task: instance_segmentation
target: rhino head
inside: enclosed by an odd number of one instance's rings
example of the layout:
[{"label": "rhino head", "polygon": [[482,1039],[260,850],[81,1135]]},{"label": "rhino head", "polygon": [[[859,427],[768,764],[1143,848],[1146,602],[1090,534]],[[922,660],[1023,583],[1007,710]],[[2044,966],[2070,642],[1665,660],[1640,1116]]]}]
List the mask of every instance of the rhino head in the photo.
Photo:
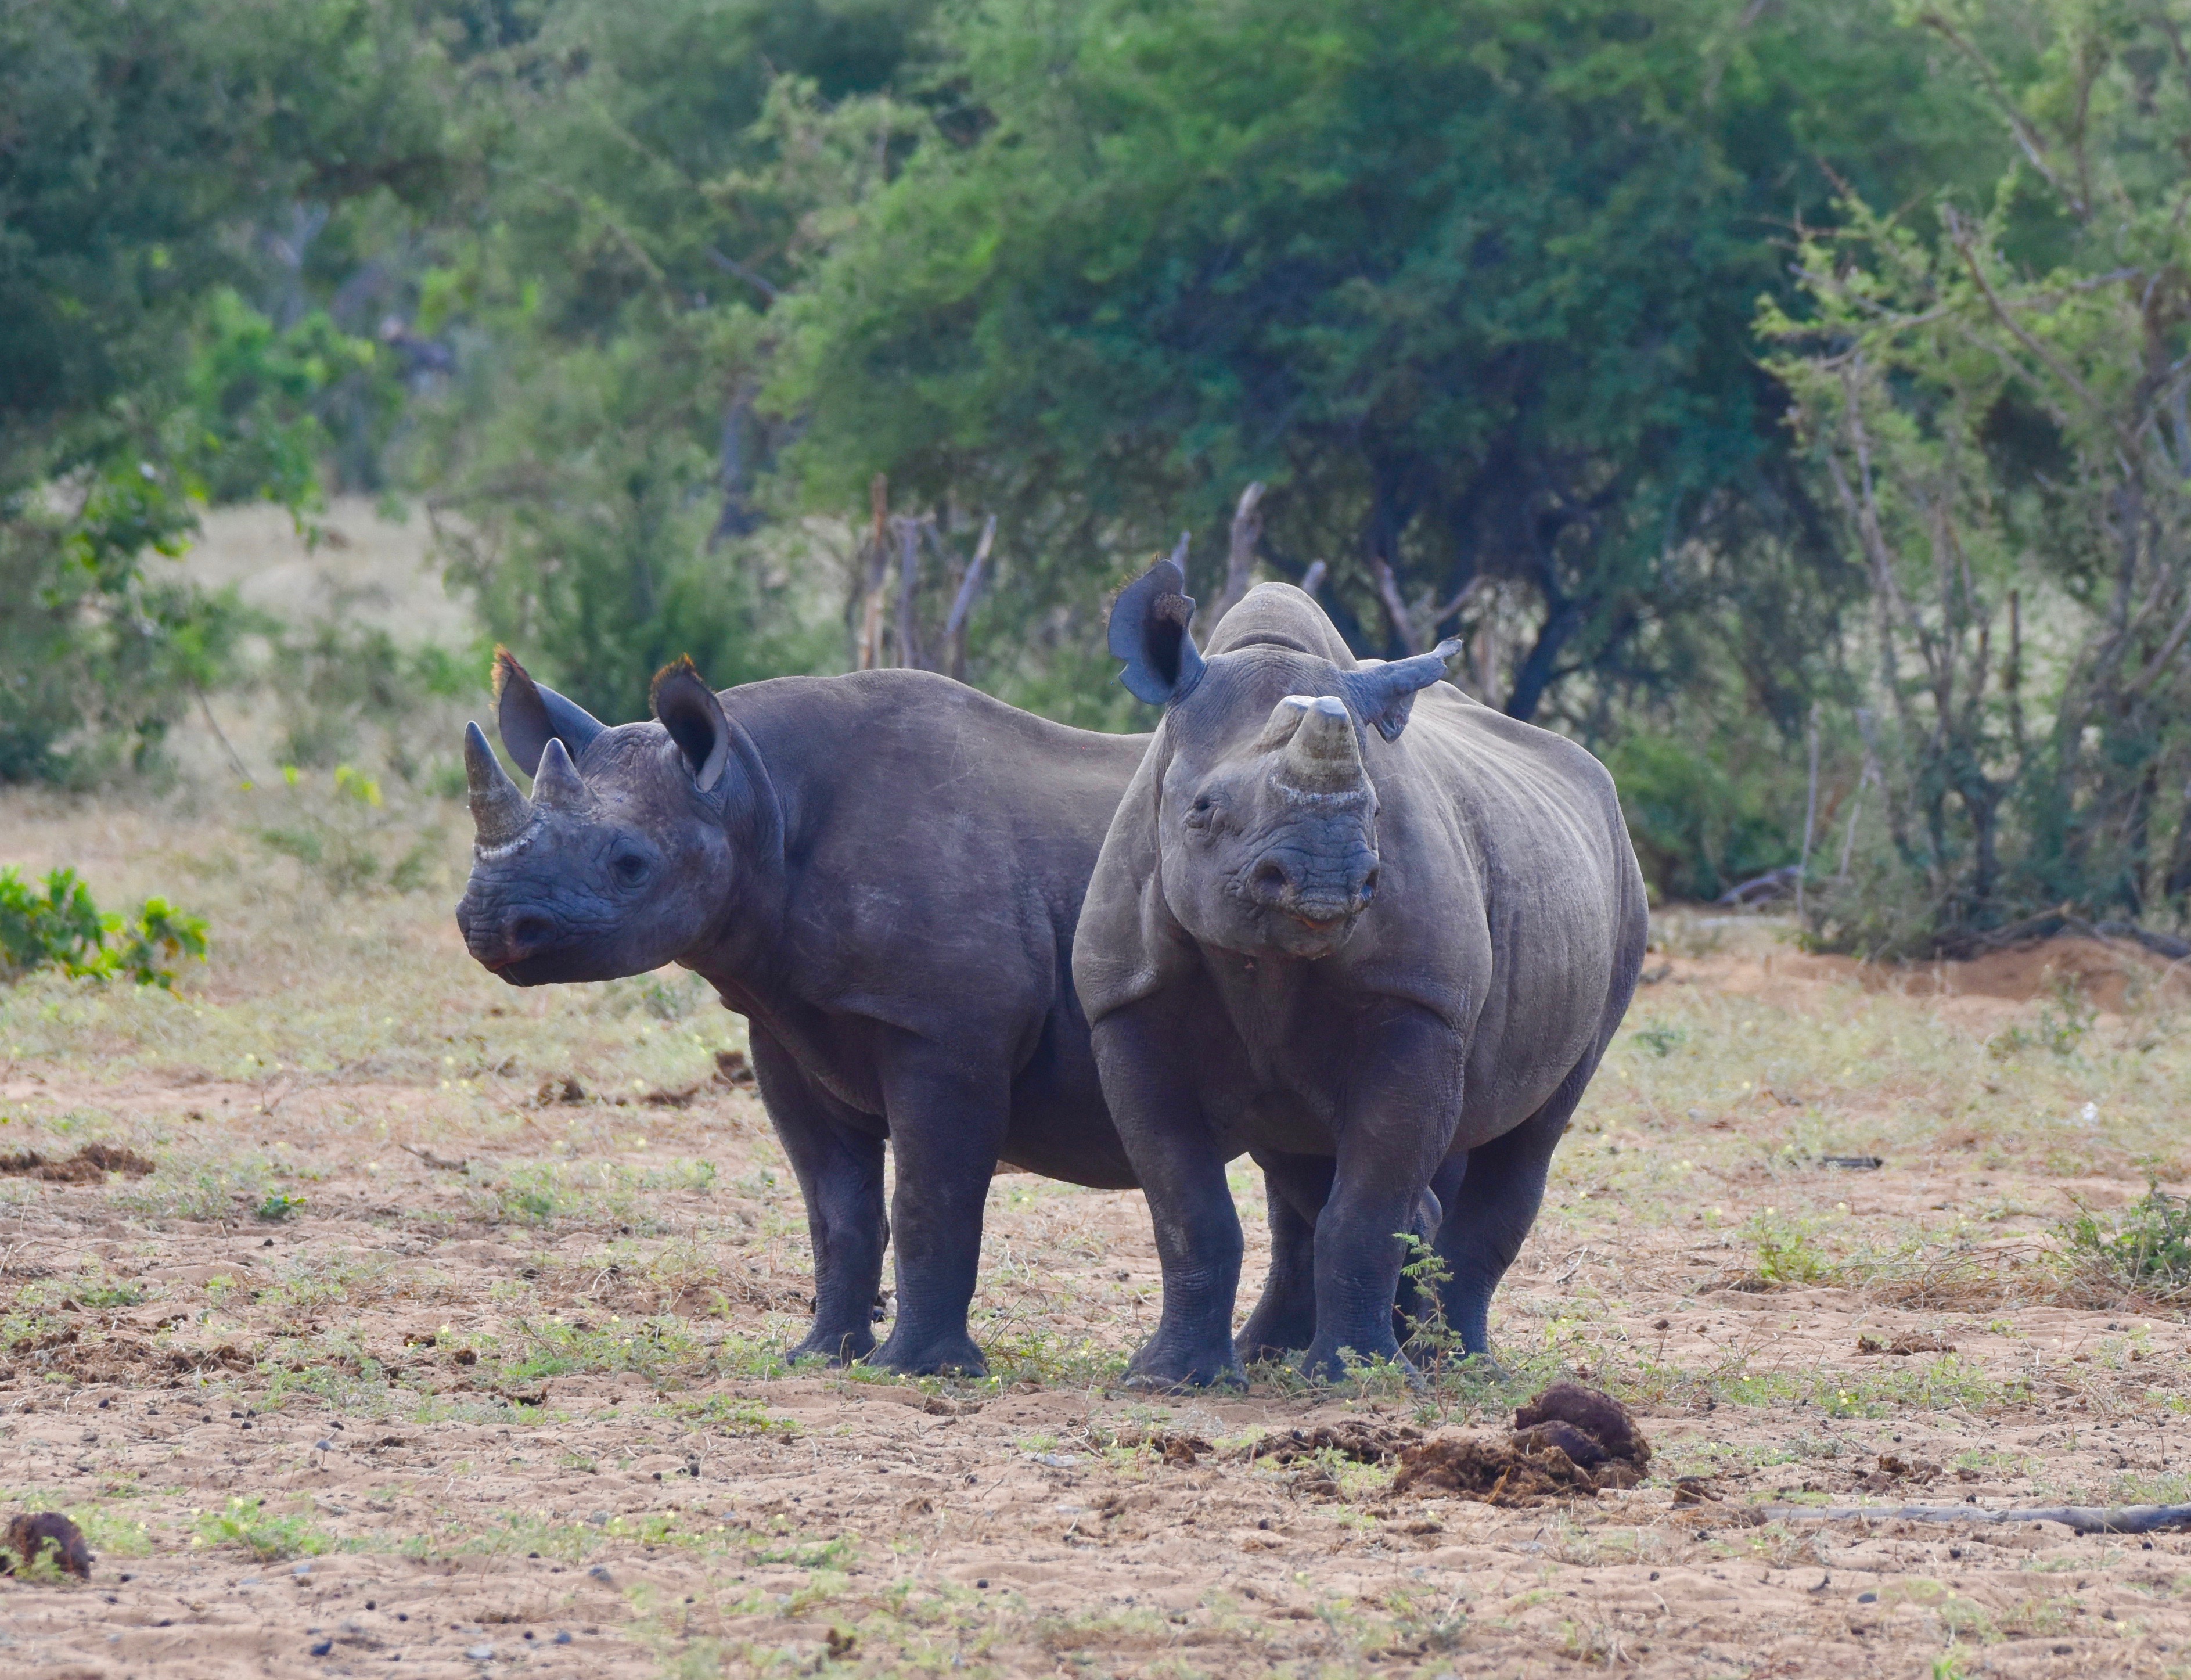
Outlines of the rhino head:
[{"label": "rhino head", "polygon": [[513,985],[601,980],[651,971],[706,943],[722,920],[734,872],[727,814],[743,784],[731,726],[716,696],[686,659],[664,669],[652,686],[653,721],[611,727],[532,679],[506,650],[497,649],[494,673],[499,732],[513,760],[534,777],[529,799],[501,766],[476,722],[466,726],[464,752],[475,840],[472,872],[456,913],[469,954]]},{"label": "rhino head", "polygon": [[1408,660],[1345,667],[1303,643],[1251,641],[1204,659],[1188,633],[1194,607],[1177,566],[1165,560],[1124,590],[1113,607],[1110,651],[1125,662],[1120,680],[1141,700],[1166,706],[1155,835],[1161,884],[1173,915],[1198,942],[1234,951],[1316,959],[1337,950],[1377,894],[1379,795],[1368,760],[1372,732],[1386,743],[1401,737],[1417,691],[1439,680],[1458,641]]}]

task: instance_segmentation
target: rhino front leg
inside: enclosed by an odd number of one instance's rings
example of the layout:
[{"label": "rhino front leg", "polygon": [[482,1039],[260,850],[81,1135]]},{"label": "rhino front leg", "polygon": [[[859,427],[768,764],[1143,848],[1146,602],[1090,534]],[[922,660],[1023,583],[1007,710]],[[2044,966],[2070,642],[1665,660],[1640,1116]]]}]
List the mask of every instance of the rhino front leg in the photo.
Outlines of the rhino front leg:
[{"label": "rhino front leg", "polygon": [[1407,1252],[1406,1237],[1428,1224],[1425,1191],[1449,1142],[1460,1107],[1463,1045],[1451,1028],[1424,1010],[1397,1005],[1381,1019],[1365,1023],[1352,1051],[1351,1065],[1359,1070],[1349,1096],[1338,1148],[1332,1193],[1317,1221],[1315,1242],[1317,1327],[1302,1366],[1311,1380],[1335,1381],[1346,1376],[1349,1360],[1384,1359],[1413,1370],[1395,1336],[1395,1300]]},{"label": "rhino front leg", "polygon": [[806,1207],[815,1270],[812,1327],[790,1356],[824,1355],[833,1364],[850,1364],[867,1356],[875,1345],[872,1326],[888,1233],[883,1210],[883,1140],[849,1122],[857,1118],[813,1084],[787,1051],[761,1027],[750,1028],[752,1057],[762,1101],[799,1182]]},{"label": "rhino front leg", "polygon": [[977,1279],[985,1201],[1007,1128],[1010,1093],[1000,1060],[987,1067],[924,1043],[892,1057],[884,1068],[884,1090],[896,1173],[892,1207],[898,1306],[891,1331],[870,1363],[909,1375],[986,1375],[986,1359],[969,1333],[966,1318]]},{"label": "rhino front leg", "polygon": [[1596,1064],[1595,1055],[1575,1069],[1546,1102],[1522,1125],[1466,1153],[1465,1170],[1448,1196],[1437,1246],[1450,1278],[1443,1288],[1448,1327],[1459,1334],[1467,1356],[1489,1356],[1488,1307],[1492,1296],[1533,1225],[1541,1204],[1551,1159]]},{"label": "rhino front leg", "polygon": [[1106,1096],[1150,1209],[1164,1285],[1158,1330],[1130,1362],[1126,1386],[1147,1389],[1244,1384],[1245,1377],[1234,1347],[1231,1325],[1243,1250],[1242,1232],[1226,1176],[1226,1156],[1211,1132],[1181,1070],[1193,1065],[1169,1013],[1176,1005],[1162,995],[1123,1007],[1094,1025],[1091,1036]]},{"label": "rhino front leg", "polygon": [[1270,1267],[1261,1299],[1235,1341],[1236,1353],[1243,1364],[1283,1358],[1310,1346],[1316,1329],[1314,1247],[1316,1219],[1328,1199],[1334,1170],[1330,1159],[1259,1152],[1254,1157],[1265,1175],[1272,1250]]}]

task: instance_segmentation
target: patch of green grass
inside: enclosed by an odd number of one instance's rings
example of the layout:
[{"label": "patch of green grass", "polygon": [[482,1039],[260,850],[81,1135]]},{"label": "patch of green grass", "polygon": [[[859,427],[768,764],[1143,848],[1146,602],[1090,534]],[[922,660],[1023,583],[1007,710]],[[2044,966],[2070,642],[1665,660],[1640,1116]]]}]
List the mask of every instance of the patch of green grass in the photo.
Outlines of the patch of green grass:
[{"label": "patch of green grass", "polygon": [[2101,1290],[2170,1298],[2191,1292],[2191,1199],[2169,1196],[2149,1181],[2148,1196],[2112,1217],[2086,1209],[2060,1227],[2060,1239],[2069,1263],[2083,1281]]},{"label": "patch of green grass", "polygon": [[257,1153],[211,1154],[163,1160],[156,1172],[133,1184],[117,1186],[109,1192],[110,1200],[121,1210],[147,1218],[209,1222],[235,1216],[241,1208],[259,1206],[273,1193],[273,1165]]},{"label": "patch of green grass", "polygon": [[223,1511],[202,1516],[197,1524],[197,1541],[207,1545],[238,1546],[259,1562],[277,1562],[294,1558],[322,1555],[334,1549],[334,1541],[300,1516],[272,1516],[265,1512],[261,1500],[233,1498]]}]

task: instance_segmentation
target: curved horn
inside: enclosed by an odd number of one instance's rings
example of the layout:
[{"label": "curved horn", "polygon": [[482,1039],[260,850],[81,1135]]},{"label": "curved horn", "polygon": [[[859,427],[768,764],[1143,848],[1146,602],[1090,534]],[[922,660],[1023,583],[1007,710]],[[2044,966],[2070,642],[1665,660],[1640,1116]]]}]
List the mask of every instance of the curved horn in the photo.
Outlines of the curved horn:
[{"label": "curved horn", "polygon": [[544,748],[534,783],[534,798],[541,807],[569,811],[583,810],[591,802],[589,792],[560,737],[550,737]]},{"label": "curved horn", "polygon": [[1352,717],[1344,702],[1332,696],[1313,699],[1300,710],[1300,722],[1286,748],[1283,782],[1305,792],[1327,794],[1350,792],[1365,785],[1366,773]]},{"label": "curved horn", "polygon": [[501,766],[476,722],[469,722],[465,732],[464,753],[470,811],[475,824],[476,845],[489,847],[507,844],[522,833],[532,818],[528,801]]}]

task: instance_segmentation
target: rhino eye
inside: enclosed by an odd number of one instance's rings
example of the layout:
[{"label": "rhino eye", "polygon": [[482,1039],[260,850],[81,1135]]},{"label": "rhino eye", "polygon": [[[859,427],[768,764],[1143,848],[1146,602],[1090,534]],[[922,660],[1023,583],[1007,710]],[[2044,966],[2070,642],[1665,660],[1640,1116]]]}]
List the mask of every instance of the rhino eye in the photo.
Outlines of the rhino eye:
[{"label": "rhino eye", "polygon": [[1214,803],[1207,794],[1196,798],[1187,813],[1184,821],[1187,827],[1195,829],[1205,829],[1210,825],[1214,813]]},{"label": "rhino eye", "polygon": [[645,880],[648,873],[648,865],[644,858],[635,853],[626,853],[615,857],[611,867],[618,881],[627,886],[637,886]]}]

